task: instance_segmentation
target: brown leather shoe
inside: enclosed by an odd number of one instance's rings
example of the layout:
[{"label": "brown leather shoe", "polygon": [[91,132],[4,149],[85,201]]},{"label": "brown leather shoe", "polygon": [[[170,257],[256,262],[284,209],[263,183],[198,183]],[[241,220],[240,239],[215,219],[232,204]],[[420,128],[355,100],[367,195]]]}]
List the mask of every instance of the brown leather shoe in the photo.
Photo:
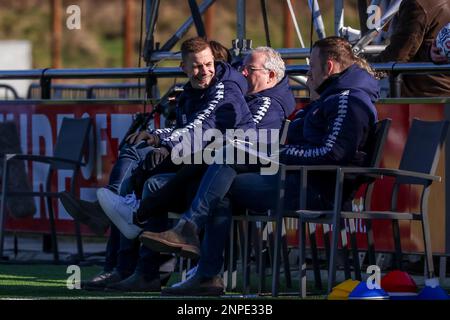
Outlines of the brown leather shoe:
[{"label": "brown leather shoe", "polygon": [[75,198],[71,193],[65,191],[60,193],[60,200],[62,204],[68,213],[77,221],[86,225],[96,234],[100,236],[104,234],[110,225],[110,221],[97,201],[93,202],[86,201]]},{"label": "brown leather shoe", "polygon": [[219,296],[224,295],[224,284],[221,276],[218,275],[211,278],[207,278],[196,274],[191,278],[181,283],[175,285],[171,287],[164,288],[161,293],[164,296]]},{"label": "brown leather shoe", "polygon": [[88,291],[103,291],[106,287],[106,286],[120,281],[124,279],[123,278],[118,271],[112,271],[110,272],[102,272],[89,281],[82,281],[81,284],[81,288]]},{"label": "brown leather shoe", "polygon": [[172,253],[178,254],[182,257],[190,259],[195,259],[200,257],[200,242],[197,233],[196,226],[190,222],[185,220],[181,220],[173,229],[160,233],[156,233],[147,231],[143,232],[139,238],[143,245],[152,250],[157,252]]},{"label": "brown leather shoe", "polygon": [[159,276],[150,280],[143,275],[136,272],[129,277],[119,282],[114,283],[106,286],[106,291],[110,291],[133,292],[161,292],[161,281]]}]

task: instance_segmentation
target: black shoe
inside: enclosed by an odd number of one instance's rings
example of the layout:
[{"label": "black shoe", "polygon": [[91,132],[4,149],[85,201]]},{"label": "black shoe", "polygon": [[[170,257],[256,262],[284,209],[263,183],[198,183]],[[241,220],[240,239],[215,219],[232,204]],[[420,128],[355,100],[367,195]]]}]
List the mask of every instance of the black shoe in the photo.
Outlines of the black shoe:
[{"label": "black shoe", "polygon": [[192,259],[200,258],[200,242],[197,233],[196,226],[192,223],[186,220],[181,220],[174,228],[164,232],[156,233],[147,231],[143,232],[139,238],[143,245],[156,252],[171,253],[176,253],[185,258]]},{"label": "black shoe", "polygon": [[224,295],[224,284],[221,276],[215,276],[211,278],[208,278],[197,275],[195,275],[191,278],[190,278],[183,282],[178,284],[171,287],[167,287],[161,291],[161,295],[166,296],[219,296]]},{"label": "black shoe", "polygon": [[120,281],[124,279],[123,278],[118,271],[112,271],[110,272],[102,272],[89,281],[81,282],[81,288],[85,290],[92,291],[103,291],[106,287],[106,286]]},{"label": "black shoe", "polygon": [[136,272],[129,277],[119,282],[114,283],[107,286],[106,289],[108,291],[134,292],[161,292],[161,282],[159,277],[149,279],[143,275]]},{"label": "black shoe", "polygon": [[161,254],[160,256],[160,260],[159,275],[160,273],[161,286],[165,286],[169,280],[173,272],[175,272],[176,265],[178,260],[175,256],[171,254],[169,255]]},{"label": "black shoe", "polygon": [[97,201],[95,202],[91,202],[77,199],[70,193],[66,191],[60,193],[60,199],[62,204],[68,213],[77,221],[84,224],[88,225],[93,232],[98,235],[104,235],[110,224],[110,221]]}]

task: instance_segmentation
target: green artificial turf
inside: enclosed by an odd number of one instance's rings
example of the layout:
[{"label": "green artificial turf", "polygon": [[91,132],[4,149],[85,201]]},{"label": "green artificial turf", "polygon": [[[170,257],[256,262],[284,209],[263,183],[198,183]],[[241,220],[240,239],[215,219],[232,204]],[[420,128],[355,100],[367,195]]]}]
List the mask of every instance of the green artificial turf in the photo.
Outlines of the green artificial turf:
[{"label": "green artificial turf", "polygon": [[[26,265],[0,264],[0,299],[161,299],[160,293],[143,293],[101,292],[72,289],[67,289],[67,279],[71,275],[67,273],[67,266],[61,265],[44,265],[40,264]],[[88,280],[101,271],[101,266],[89,266],[85,267],[81,267],[81,280]],[[179,273],[174,273],[169,281],[168,286],[179,281]],[[243,296],[238,292],[230,292],[225,297],[233,298]],[[257,282],[256,278],[252,280],[251,292],[256,292]],[[270,291],[270,276],[266,280],[266,288]],[[261,298],[261,296],[251,294],[245,297],[251,298],[254,297]],[[323,299],[323,296],[312,296],[311,299]],[[239,289],[241,284],[241,279],[238,279],[237,285]],[[291,290],[295,291],[296,283]],[[284,289],[283,282],[280,289]]]}]

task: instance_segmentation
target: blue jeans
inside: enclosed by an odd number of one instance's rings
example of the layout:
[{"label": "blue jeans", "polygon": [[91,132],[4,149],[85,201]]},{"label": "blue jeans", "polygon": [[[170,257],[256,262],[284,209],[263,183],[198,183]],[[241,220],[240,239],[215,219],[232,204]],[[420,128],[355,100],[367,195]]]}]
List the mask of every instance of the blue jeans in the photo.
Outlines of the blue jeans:
[{"label": "blue jeans", "polygon": [[202,276],[207,277],[212,277],[220,273],[224,260],[223,254],[227,240],[229,236],[230,228],[232,219],[231,218],[232,214],[230,200],[228,196],[219,201],[216,207],[207,222],[204,231],[204,236],[201,245],[201,255],[198,264],[197,273]]},{"label": "blue jeans", "polygon": [[[226,240],[229,234],[231,219],[230,203],[228,198],[221,198],[220,196],[221,192],[227,192],[228,188],[225,187],[213,193],[214,197],[220,197],[214,204],[214,214],[207,214],[204,218],[206,226],[203,240],[201,246],[201,257],[197,272],[204,276],[213,276],[219,273],[223,264],[223,253]],[[141,245],[140,256],[137,267],[137,271],[150,277],[150,273],[155,274],[159,265],[159,253],[153,251]],[[144,188],[143,199],[148,199],[151,193],[154,193],[160,189],[170,180],[176,175],[174,174],[160,174],[154,176],[147,181]],[[156,214],[149,216],[148,222],[144,228],[146,231],[159,232],[167,230],[168,226],[168,222],[167,215]],[[185,194],[175,194],[172,205],[165,205],[165,210],[174,211],[178,211],[181,207],[185,206],[185,200],[181,198],[187,195],[188,200],[193,198],[193,194],[189,194],[189,190],[185,186],[195,187],[194,176],[187,175],[192,178],[183,185],[186,190]],[[203,183],[211,180],[217,181],[219,176],[228,178],[223,180],[229,181],[230,177],[227,173],[233,173],[234,170],[224,172],[220,169],[220,175],[207,176],[202,179],[203,188],[196,193],[201,194],[210,190],[217,190]],[[170,190],[177,191],[172,186]],[[159,197],[151,200],[158,201]],[[188,184],[194,182],[194,186]],[[206,207],[210,206],[206,199],[207,204]],[[167,197],[166,193],[163,197]],[[168,202],[166,198],[164,202]]]},{"label": "blue jeans", "polygon": [[230,199],[227,195],[238,173],[234,167],[229,165],[213,164],[207,170],[202,179],[196,195],[190,208],[184,213],[183,218],[192,222],[200,229],[205,227],[205,232],[203,240],[201,244],[201,256],[198,265],[197,273],[202,276],[207,277],[212,277],[220,273],[223,263],[223,254],[225,246],[230,230],[232,213]]},{"label": "blue jeans", "polygon": [[109,182],[107,188],[108,188],[117,193],[125,194],[130,193],[126,189],[127,185],[122,185],[130,178],[133,171],[145,158],[148,153],[154,149],[154,147],[148,145],[144,140],[139,143],[134,145],[128,145],[126,144],[121,148],[118,159],[114,165],[111,172]]},{"label": "blue jeans", "polygon": [[207,223],[210,211],[215,209],[228,192],[237,174],[236,170],[231,165],[213,164],[207,170],[204,175],[198,188],[197,193],[189,209],[183,214],[183,218],[195,224],[200,231]]},{"label": "blue jeans", "polygon": [[[135,241],[131,241],[121,236],[120,231],[113,225],[111,225],[110,233],[107,244],[106,250],[104,271],[112,271],[115,267],[124,277],[133,272],[135,268],[138,255],[139,246],[139,242]],[[146,156],[155,147],[149,146],[143,141],[135,145],[125,145],[121,148],[118,159],[112,169],[107,187],[114,192],[124,194],[128,192],[129,187],[127,182],[133,171]]]},{"label": "blue jeans", "polygon": [[[205,237],[202,242],[200,258],[197,271],[201,276],[210,277],[219,274],[223,264],[223,253],[229,232],[232,219],[232,210],[247,209],[259,212],[275,209],[279,195],[278,175],[261,175],[255,172],[242,173],[238,174],[234,166],[215,164],[209,167],[203,178],[191,207],[185,214],[185,218],[193,222],[199,227],[205,226]],[[289,209],[298,208],[299,194],[298,176],[290,174],[286,177],[284,206]],[[307,206],[311,208],[329,208],[330,202],[323,198],[323,194],[319,190],[322,183],[315,178],[308,188]]]},{"label": "blue jeans", "polygon": [[[159,275],[159,267],[161,263],[160,253],[151,250],[144,246],[141,246],[139,250],[139,257],[137,261],[136,272],[145,276],[151,279]],[[159,174],[148,179],[145,184],[144,187],[142,199],[146,198],[152,193],[158,190],[170,180],[175,174],[173,173],[169,173],[165,174]],[[171,226],[167,215],[164,216],[152,217],[151,216],[144,227],[144,231],[159,232],[165,231]],[[124,238],[123,234],[121,237]]]},{"label": "blue jeans", "polygon": [[230,230],[232,218],[232,211],[240,207],[258,210],[265,210],[274,206],[274,196],[276,188],[276,176],[262,176],[256,173],[247,173],[239,174],[232,166],[226,165],[212,165],[208,169],[203,178],[192,206],[188,211],[188,218],[195,223],[199,223],[206,224],[205,229],[205,235],[201,245],[201,256],[198,265],[197,273],[204,277],[212,277],[220,273],[224,261],[223,254]]}]

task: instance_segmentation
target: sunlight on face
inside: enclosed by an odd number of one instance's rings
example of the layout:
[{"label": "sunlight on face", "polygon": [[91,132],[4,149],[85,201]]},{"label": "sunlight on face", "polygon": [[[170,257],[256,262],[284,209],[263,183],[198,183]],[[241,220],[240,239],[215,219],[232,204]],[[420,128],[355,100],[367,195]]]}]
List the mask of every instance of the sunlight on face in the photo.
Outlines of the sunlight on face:
[{"label": "sunlight on face", "polygon": [[268,88],[269,86],[269,70],[265,69],[264,65],[266,58],[264,54],[260,52],[255,52],[245,58],[244,63],[242,67],[242,74],[246,77],[249,89],[248,92],[250,94],[259,92]]},{"label": "sunlight on face", "polygon": [[197,53],[189,53],[186,58],[182,63],[182,70],[186,73],[193,88],[198,89],[203,89],[207,88],[210,84],[215,74],[214,59],[212,52],[210,48],[207,48]]}]

